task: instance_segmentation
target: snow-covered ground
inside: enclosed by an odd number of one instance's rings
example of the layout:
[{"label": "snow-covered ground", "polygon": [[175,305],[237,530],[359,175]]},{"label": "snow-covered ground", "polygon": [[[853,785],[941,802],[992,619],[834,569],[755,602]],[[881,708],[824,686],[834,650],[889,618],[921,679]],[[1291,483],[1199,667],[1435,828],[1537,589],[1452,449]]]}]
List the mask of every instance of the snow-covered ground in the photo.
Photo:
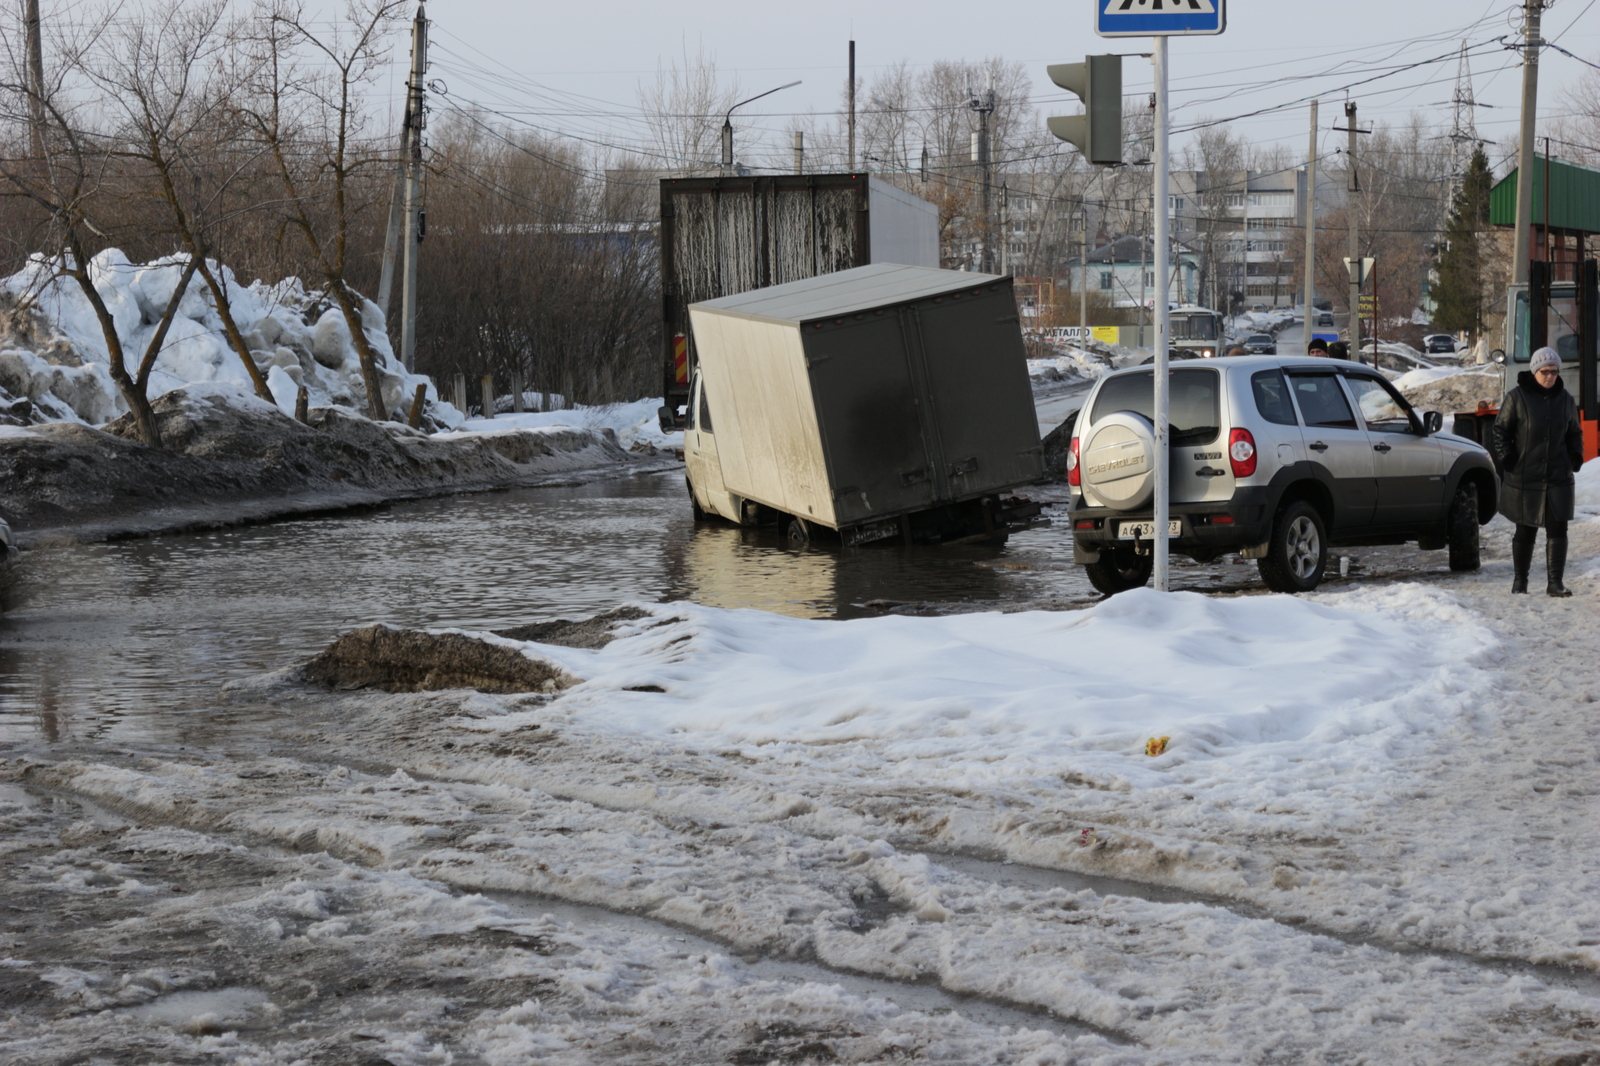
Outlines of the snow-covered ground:
[{"label": "snow-covered ground", "polygon": [[[549,663],[569,680],[559,694],[321,693],[284,672],[229,686],[229,714],[272,723],[270,746],[194,738],[12,744],[0,765],[7,922],[0,945],[0,1058],[25,1063],[79,1060],[456,1063],[948,1062],[952,1063],[1585,1062],[1600,1015],[1600,839],[1591,709],[1600,685],[1588,633],[1600,615],[1600,521],[1574,524],[1573,600],[1509,596],[1503,520],[1494,523],[1481,573],[1355,585],[1309,597],[1129,593],[1082,610],[821,622],[682,604],[640,604],[601,647],[483,637],[489,644]],[[1584,513],[1600,513],[1600,466],[1581,476]]]},{"label": "snow-covered ground", "polygon": [[[634,402],[592,406],[581,405],[547,412],[532,411],[499,413],[490,419],[479,417],[465,419],[454,427],[453,434],[500,433],[554,427],[567,427],[614,433],[619,444],[626,450],[638,445],[682,452],[683,432],[663,433],[658,420],[659,399],[642,399]],[[538,394],[528,394],[528,399],[536,406]]]}]

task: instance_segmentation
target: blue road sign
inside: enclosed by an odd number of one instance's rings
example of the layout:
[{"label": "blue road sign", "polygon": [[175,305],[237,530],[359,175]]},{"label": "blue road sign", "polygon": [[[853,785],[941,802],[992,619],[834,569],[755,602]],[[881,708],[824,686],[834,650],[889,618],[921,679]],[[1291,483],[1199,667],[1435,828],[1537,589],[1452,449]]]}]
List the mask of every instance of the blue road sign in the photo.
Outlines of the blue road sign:
[{"label": "blue road sign", "polygon": [[1107,37],[1140,36],[1212,35],[1223,33],[1225,27],[1224,0],[1094,0],[1097,11],[1096,33]]}]

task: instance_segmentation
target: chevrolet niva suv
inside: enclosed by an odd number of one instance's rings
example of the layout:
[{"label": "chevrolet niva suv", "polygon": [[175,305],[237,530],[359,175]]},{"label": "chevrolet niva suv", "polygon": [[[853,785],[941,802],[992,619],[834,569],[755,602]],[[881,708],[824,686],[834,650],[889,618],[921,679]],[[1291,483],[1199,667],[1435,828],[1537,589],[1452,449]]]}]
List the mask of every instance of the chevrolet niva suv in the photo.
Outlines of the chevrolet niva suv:
[{"label": "chevrolet niva suv", "polygon": [[[1416,541],[1424,549],[1448,548],[1451,570],[1475,570],[1479,564],[1479,530],[1496,512],[1498,482],[1489,454],[1475,442],[1440,432],[1440,414],[1419,415],[1381,373],[1366,366],[1315,357],[1240,356],[1169,367],[1170,498],[1168,531],[1170,550],[1204,563],[1232,551],[1257,560],[1262,579],[1274,591],[1294,593],[1314,590],[1323,578],[1330,545],[1381,545]],[[1075,562],[1084,564],[1093,587],[1107,595],[1146,584],[1153,566],[1153,368],[1147,366],[1110,373],[1091,391],[1072,433],[1068,463]]]}]

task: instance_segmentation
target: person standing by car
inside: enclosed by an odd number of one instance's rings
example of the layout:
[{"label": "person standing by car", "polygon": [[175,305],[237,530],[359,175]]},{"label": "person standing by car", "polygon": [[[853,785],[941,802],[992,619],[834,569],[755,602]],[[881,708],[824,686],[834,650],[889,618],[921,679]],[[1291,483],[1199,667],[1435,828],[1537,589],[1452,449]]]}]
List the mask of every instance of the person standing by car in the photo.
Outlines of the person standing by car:
[{"label": "person standing by car", "polygon": [[1565,597],[1572,595],[1563,582],[1568,541],[1567,526],[1575,511],[1575,473],[1583,464],[1582,436],[1574,400],[1559,378],[1561,360],[1555,349],[1543,346],[1532,354],[1529,370],[1519,373],[1516,386],[1506,394],[1493,429],[1494,448],[1503,466],[1503,485],[1499,510],[1517,526],[1512,543],[1514,574],[1512,593],[1526,593],[1537,531],[1542,525],[1546,531],[1548,596]]}]

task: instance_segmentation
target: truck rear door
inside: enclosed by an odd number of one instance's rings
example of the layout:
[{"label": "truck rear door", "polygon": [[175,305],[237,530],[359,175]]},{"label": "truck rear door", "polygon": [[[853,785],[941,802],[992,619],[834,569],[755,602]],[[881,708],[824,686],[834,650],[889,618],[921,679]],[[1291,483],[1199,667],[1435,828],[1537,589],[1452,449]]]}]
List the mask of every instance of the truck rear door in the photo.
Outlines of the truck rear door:
[{"label": "truck rear door", "polygon": [[828,324],[820,334],[807,329],[806,357],[831,484],[837,523],[841,527],[865,520],[924,509],[934,501],[933,469],[898,316],[884,311],[840,324]]},{"label": "truck rear door", "polygon": [[946,498],[965,498],[1034,481],[1042,474],[1042,453],[1013,297],[1008,286],[990,286],[979,292],[957,293],[918,305],[920,343],[932,423],[938,435],[934,451],[942,459],[937,474]]}]

